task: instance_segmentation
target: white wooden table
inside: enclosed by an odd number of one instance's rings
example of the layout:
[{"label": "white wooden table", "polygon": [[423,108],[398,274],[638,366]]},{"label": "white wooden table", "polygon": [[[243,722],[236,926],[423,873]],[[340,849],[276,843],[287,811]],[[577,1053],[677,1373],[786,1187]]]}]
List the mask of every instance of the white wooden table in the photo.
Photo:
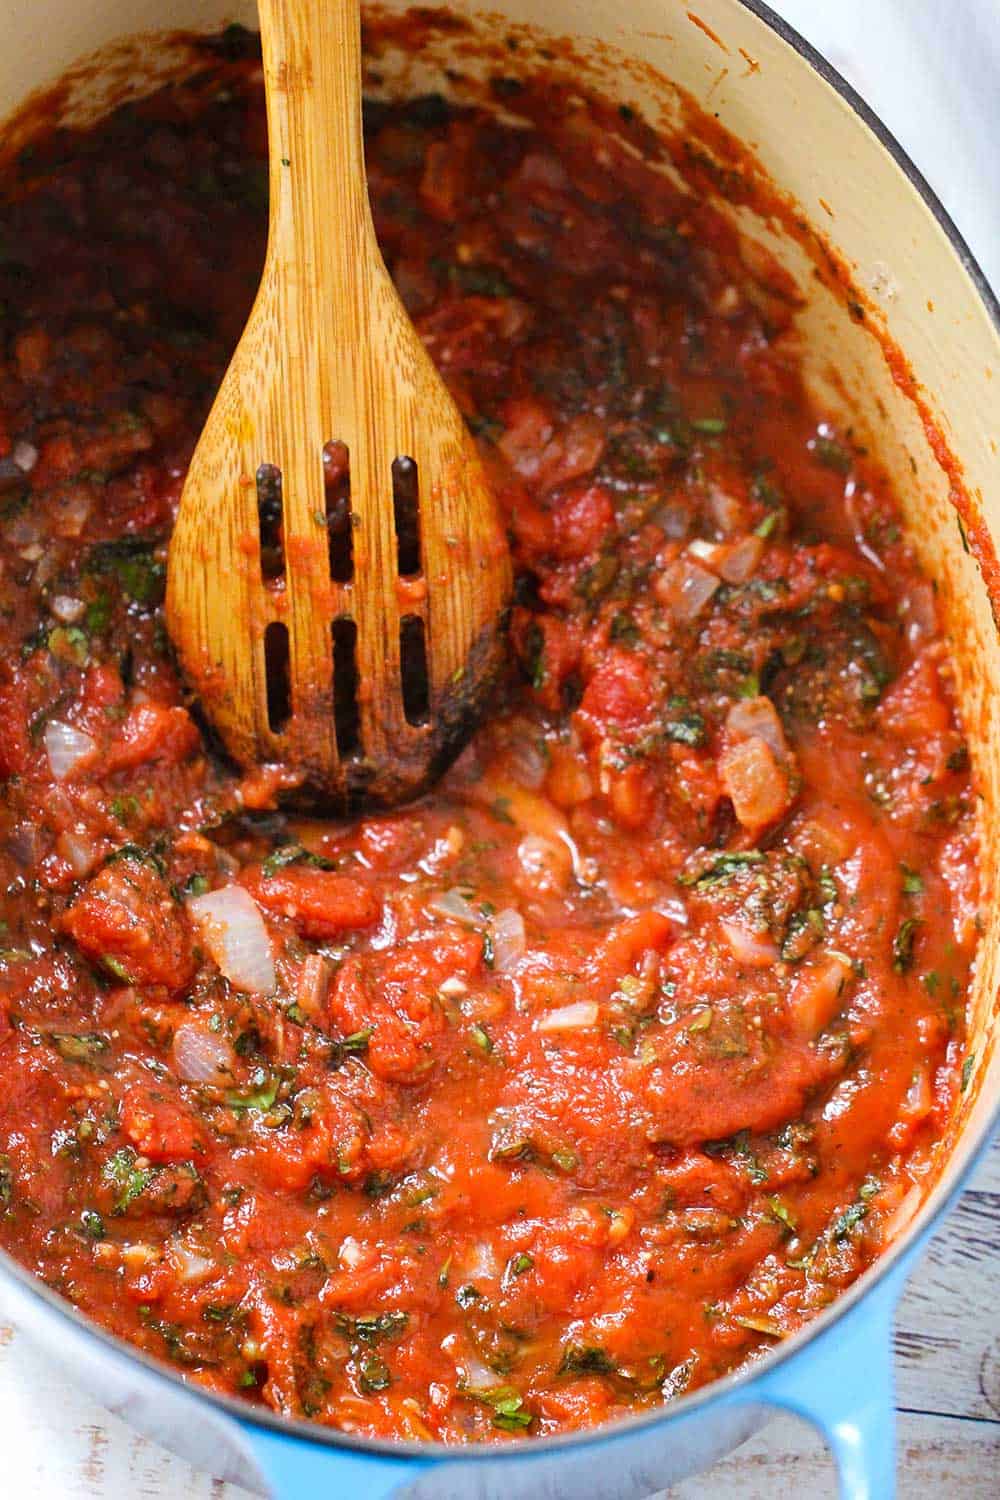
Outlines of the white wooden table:
[{"label": "white wooden table", "polygon": [[[896,1334],[899,1418],[900,1500],[920,1500],[939,1493],[943,1500],[999,1500],[1000,1484],[1000,1147],[998,1143],[933,1241],[902,1302]],[[244,1491],[201,1474],[111,1418],[38,1353],[16,1329],[4,1323],[0,1299],[0,1432],[3,1436],[1,1495],[34,1500],[248,1500]],[[816,1500],[834,1495],[833,1463],[807,1425],[781,1418],[706,1475],[687,1481],[670,1492],[671,1500]]]}]

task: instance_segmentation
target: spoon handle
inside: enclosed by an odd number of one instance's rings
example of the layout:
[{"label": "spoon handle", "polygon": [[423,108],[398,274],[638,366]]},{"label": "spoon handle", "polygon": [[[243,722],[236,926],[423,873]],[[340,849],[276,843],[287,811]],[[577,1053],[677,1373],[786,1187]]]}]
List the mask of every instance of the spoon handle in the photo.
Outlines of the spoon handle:
[{"label": "spoon handle", "polygon": [[258,0],[267,109],[270,180],[270,223],[267,259],[277,258],[298,278],[344,293],[358,280],[358,269],[370,260],[373,233],[365,173],[362,115],[360,0]]}]

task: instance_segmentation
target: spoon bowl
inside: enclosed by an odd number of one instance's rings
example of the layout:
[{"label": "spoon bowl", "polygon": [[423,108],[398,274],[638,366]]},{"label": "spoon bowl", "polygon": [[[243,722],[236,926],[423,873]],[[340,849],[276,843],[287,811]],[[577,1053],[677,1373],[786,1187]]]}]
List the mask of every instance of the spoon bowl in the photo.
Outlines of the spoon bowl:
[{"label": "spoon bowl", "polygon": [[264,269],[257,298],[189,466],[168,558],[167,623],[182,669],[225,748],[243,766],[274,765],[282,785],[335,810],[400,803],[429,786],[463,744],[486,704],[502,657],[511,572],[505,536],[470,433],[402,305],[377,246],[364,173],[359,0],[259,0],[269,134],[270,222]]}]

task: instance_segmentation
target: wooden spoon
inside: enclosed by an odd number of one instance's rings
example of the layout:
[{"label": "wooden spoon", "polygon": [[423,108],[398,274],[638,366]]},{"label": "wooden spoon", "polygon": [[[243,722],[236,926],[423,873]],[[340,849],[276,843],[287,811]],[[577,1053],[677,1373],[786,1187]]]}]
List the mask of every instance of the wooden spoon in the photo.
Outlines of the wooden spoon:
[{"label": "wooden spoon", "polygon": [[244,766],[274,763],[285,781],[335,808],[399,802],[426,787],[460,747],[484,706],[501,654],[511,572],[505,538],[471,438],[406,313],[380,257],[369,206],[362,150],[360,0],[259,0],[269,135],[270,227],[264,270],[255,304],[190,463],[169,554],[166,619],[182,668],[225,747]]}]

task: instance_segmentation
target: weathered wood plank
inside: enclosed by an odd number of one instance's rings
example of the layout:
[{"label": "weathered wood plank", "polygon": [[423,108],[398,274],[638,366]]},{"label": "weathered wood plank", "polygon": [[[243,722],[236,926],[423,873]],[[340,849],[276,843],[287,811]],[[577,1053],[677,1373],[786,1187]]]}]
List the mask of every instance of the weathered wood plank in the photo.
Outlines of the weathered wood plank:
[{"label": "weathered wood plank", "polygon": [[[837,1485],[831,1456],[807,1426],[793,1419],[782,1417],[704,1475],[693,1478],[665,1492],[663,1500],[834,1500]],[[899,1500],[923,1500],[937,1493],[944,1500],[996,1500],[1000,1490],[1000,1424],[973,1422],[951,1417],[902,1415],[899,1420]]]},{"label": "weathered wood plank", "polygon": [[[900,1500],[916,1500],[936,1491],[965,1500],[996,1500],[1000,1493],[1000,1308],[996,1272],[1000,1248],[1000,1147],[998,1143],[936,1238],[903,1297],[896,1337],[900,1414]],[[2,1494],[31,1495],[37,1500],[248,1500],[244,1492],[199,1474],[102,1411],[12,1329],[0,1327],[0,1421],[5,1438]],[[833,1466],[821,1442],[807,1425],[782,1417],[711,1471],[672,1489],[668,1500],[821,1500],[834,1495]]]},{"label": "weathered wood plank", "polygon": [[936,1235],[902,1298],[895,1337],[898,1404],[904,1409],[924,1412],[1000,1420],[1000,1298],[997,1294],[996,1268],[1000,1254],[1000,1145],[995,1144],[968,1189]]}]

